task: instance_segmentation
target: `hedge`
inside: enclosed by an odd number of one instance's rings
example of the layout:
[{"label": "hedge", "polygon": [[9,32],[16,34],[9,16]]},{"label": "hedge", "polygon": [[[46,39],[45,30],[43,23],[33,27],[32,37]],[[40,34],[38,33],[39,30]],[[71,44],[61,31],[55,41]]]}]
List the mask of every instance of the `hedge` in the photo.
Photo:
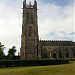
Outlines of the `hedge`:
[{"label": "hedge", "polygon": [[69,63],[69,60],[7,60],[3,61],[0,61],[0,67],[14,67],[27,66],[40,66],[51,65],[64,64]]}]

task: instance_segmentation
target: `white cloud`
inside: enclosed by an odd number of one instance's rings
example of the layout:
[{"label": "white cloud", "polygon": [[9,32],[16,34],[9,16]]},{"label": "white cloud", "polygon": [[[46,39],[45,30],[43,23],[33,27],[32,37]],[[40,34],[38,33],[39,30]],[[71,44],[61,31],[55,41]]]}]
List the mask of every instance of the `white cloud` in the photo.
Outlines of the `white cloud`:
[{"label": "white cloud", "polygon": [[[22,11],[21,11],[21,8],[18,8],[18,9],[17,8],[9,7],[9,6],[7,6],[7,4],[4,4],[4,3],[0,3],[0,40],[5,45],[5,47],[10,48],[15,45],[19,49],[20,48],[21,27],[22,27],[22,23],[21,23],[22,22],[22,14],[21,13]],[[7,49],[6,50],[7,50]],[[7,52],[7,51],[6,51]]]},{"label": "white cloud", "polygon": [[[40,38],[45,39],[62,39],[60,40],[64,39],[62,40],[67,39],[67,41],[69,37],[69,40],[73,40],[74,38],[73,34],[71,37],[69,34],[65,35],[63,35],[59,32],[62,31],[66,33],[73,32],[74,32],[74,7],[75,6],[71,5],[65,7],[61,7],[53,4],[42,4],[42,8],[40,5],[39,8],[40,8],[39,11],[39,30]],[[55,32],[53,33],[57,35],[56,36],[48,34],[50,33],[53,32],[51,33]]]},{"label": "white cloud", "polygon": [[[38,18],[39,22],[38,24],[39,28],[39,32],[40,38],[45,39],[64,39],[62,38],[72,39],[73,37],[73,35],[69,35],[68,33],[71,32],[75,31],[74,30],[73,17],[74,16],[73,11],[74,10],[72,5],[64,8],[57,6],[53,4],[42,4],[40,0],[38,0],[38,9],[39,7],[38,14]],[[14,7],[8,7],[10,6],[2,2],[0,2],[0,40],[7,48],[5,52],[7,52],[7,49],[12,47],[14,44],[17,48],[19,52],[20,48],[21,40],[21,36],[22,20],[22,11],[21,7],[17,7],[13,8]],[[61,32],[62,32],[66,33],[66,35],[62,34]],[[30,0],[27,0],[27,4],[30,1]],[[53,33],[52,34],[52,35],[49,34]],[[33,1],[35,0],[32,0]]]}]

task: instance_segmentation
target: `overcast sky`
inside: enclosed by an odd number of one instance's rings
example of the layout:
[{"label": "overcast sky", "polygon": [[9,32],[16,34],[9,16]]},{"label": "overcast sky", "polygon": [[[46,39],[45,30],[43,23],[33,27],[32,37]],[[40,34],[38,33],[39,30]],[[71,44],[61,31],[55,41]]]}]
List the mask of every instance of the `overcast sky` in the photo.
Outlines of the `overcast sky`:
[{"label": "overcast sky", "polygon": [[[74,0],[37,0],[38,4],[38,22],[39,34],[39,38],[42,40],[71,40],[75,41],[74,38],[75,33],[74,30],[74,8],[75,10],[74,6],[75,8],[74,3],[75,3]],[[21,39],[22,23],[22,8],[21,10],[22,6],[23,0],[0,0],[0,42],[5,45],[6,49],[5,50],[6,55],[8,50],[8,49],[12,47],[12,46],[16,46],[18,51],[20,50]],[[27,4],[30,1],[32,2],[33,5],[34,0],[28,0],[27,0]]]}]

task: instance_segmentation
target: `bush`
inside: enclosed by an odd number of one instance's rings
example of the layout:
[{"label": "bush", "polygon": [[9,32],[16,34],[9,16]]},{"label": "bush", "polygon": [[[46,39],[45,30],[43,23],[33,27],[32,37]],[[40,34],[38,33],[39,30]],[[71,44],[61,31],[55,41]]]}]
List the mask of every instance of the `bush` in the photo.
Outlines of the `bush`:
[{"label": "bush", "polygon": [[74,59],[70,59],[70,61],[75,61],[75,57]]},{"label": "bush", "polygon": [[14,67],[27,66],[40,66],[51,65],[64,64],[69,63],[69,60],[9,60],[5,61],[0,61],[0,67]]}]

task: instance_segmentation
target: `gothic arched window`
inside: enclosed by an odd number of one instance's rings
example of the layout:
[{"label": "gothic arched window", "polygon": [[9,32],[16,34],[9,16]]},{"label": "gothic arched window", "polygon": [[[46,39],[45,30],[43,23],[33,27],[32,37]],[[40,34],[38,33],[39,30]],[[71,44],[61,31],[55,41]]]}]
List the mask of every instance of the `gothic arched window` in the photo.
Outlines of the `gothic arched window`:
[{"label": "gothic arched window", "polygon": [[32,34],[31,30],[32,32],[32,28],[33,27],[29,26],[29,37],[31,37],[31,32]]},{"label": "gothic arched window", "polygon": [[31,21],[33,24],[33,13],[31,13]]},{"label": "gothic arched window", "polygon": [[27,22],[29,22],[29,13],[27,11]]},{"label": "gothic arched window", "polygon": [[53,53],[53,58],[57,58],[57,54],[55,53]]},{"label": "gothic arched window", "polygon": [[68,58],[69,58],[69,48],[66,47],[65,50],[65,57]]},{"label": "gothic arched window", "polygon": [[75,58],[75,48],[72,48],[73,58]]},{"label": "gothic arched window", "polygon": [[42,58],[48,58],[48,53],[46,48],[44,48],[42,52]]},{"label": "gothic arched window", "polygon": [[58,57],[61,58],[62,58],[62,48],[58,48],[58,55],[59,53]]}]

